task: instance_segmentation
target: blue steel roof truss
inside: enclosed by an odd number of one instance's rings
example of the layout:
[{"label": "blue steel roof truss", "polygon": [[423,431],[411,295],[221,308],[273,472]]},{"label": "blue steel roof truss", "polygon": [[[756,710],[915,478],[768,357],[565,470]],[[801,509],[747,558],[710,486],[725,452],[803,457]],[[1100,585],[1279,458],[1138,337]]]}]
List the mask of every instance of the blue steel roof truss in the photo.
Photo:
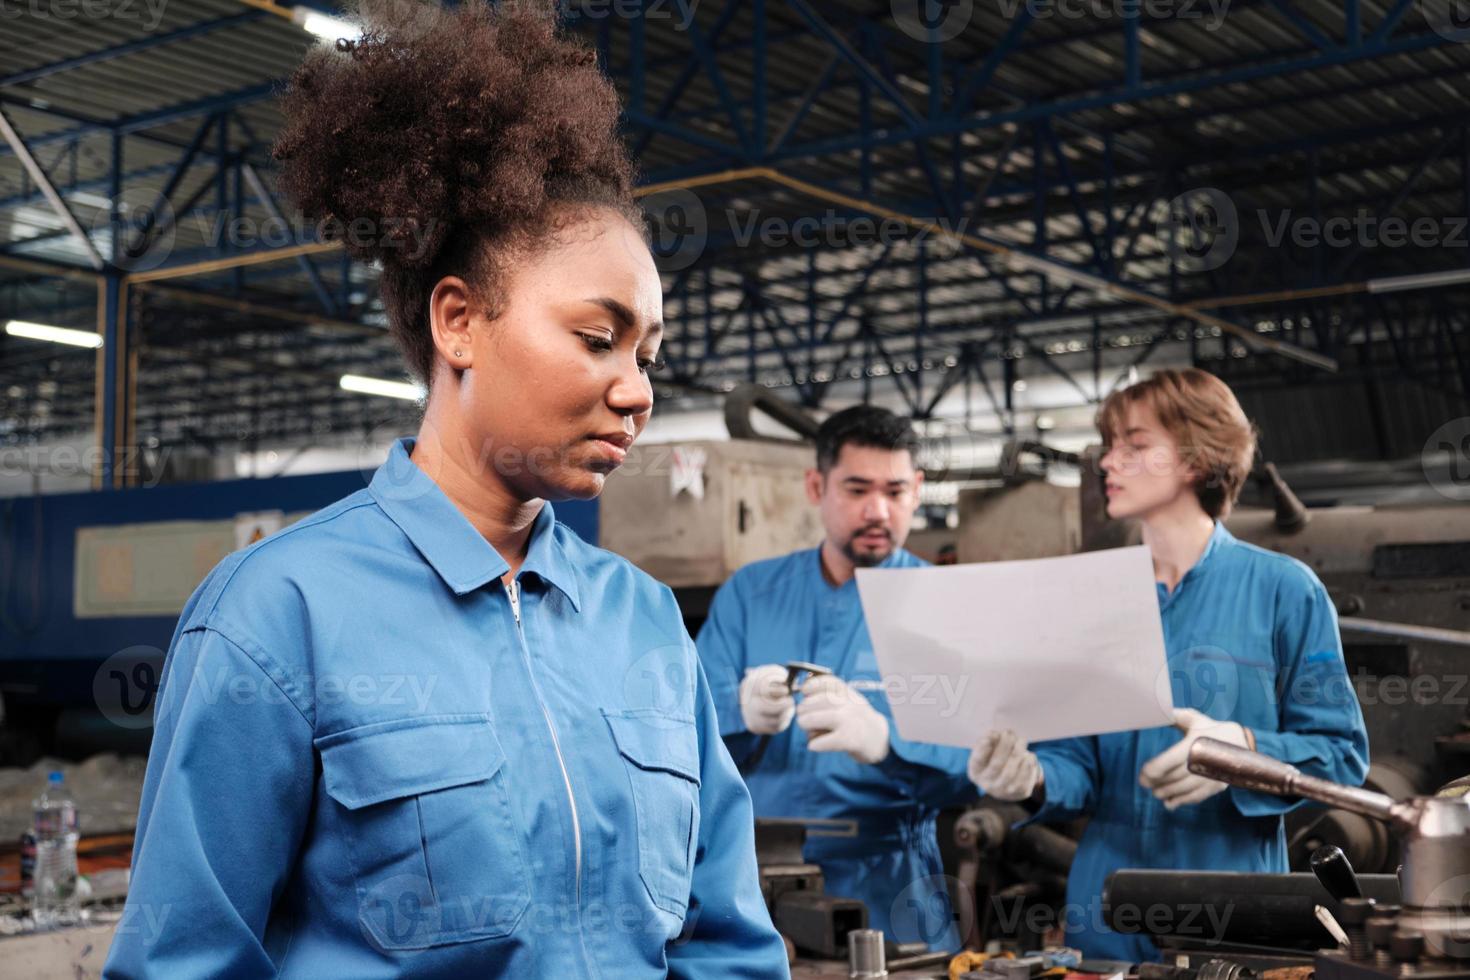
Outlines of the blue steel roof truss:
[{"label": "blue steel roof truss", "polygon": [[[761,167],[830,191],[842,201],[817,199],[751,174],[693,189],[712,224],[695,262],[667,272],[670,329],[663,388],[709,393],[746,379],[788,388],[807,405],[820,405],[839,384],[885,378],[919,418],[934,412],[942,397],[977,386],[1011,418],[1009,381],[1028,363],[1065,380],[1083,402],[1105,395],[1111,376],[1175,346],[1247,383],[1306,382],[1316,370],[1256,351],[1174,309],[1142,309],[1086,284],[1100,281],[1208,311],[1236,326],[1341,361],[1347,374],[1394,372],[1464,394],[1469,376],[1464,305],[1453,290],[1395,296],[1291,294],[1297,286],[1337,287],[1375,276],[1466,266],[1450,243],[1383,252],[1360,241],[1340,252],[1247,240],[1225,266],[1190,269],[1159,232],[1158,211],[1192,187],[1220,186],[1242,215],[1307,211],[1315,220],[1361,205],[1378,223],[1397,215],[1470,213],[1470,143],[1463,98],[1446,112],[1407,112],[1396,118],[1343,110],[1343,125],[1293,126],[1316,106],[1416,91],[1470,71],[1465,45],[1411,18],[1409,0],[1312,6],[1287,0],[1235,0],[1231,16],[1274,28],[1241,54],[1135,10],[1114,23],[1062,24],[1033,15],[1037,4],[1020,2],[1013,17],[988,16],[954,39],[902,29],[890,5],[791,0],[624,0],[644,15],[620,19],[570,9],[568,26],[588,36],[625,97],[627,136],[651,185]],[[112,116],[50,96],[48,84],[109,66],[148,66],[150,55],[259,28],[270,16],[214,2],[218,15],[34,66],[0,60],[0,101],[41,121],[25,139],[63,195],[150,189],[169,210],[100,217],[120,276],[149,242],[177,234],[170,267],[311,242],[294,227],[289,241],[262,247],[197,233],[244,217],[291,224],[274,192],[262,115],[300,51],[283,51],[279,71],[238,85]],[[253,315],[219,318],[225,337],[313,317],[362,327],[357,361],[338,347],[326,351],[312,403],[331,404],[341,365],[381,374],[394,370],[391,344],[360,341],[383,334],[373,273],[338,257],[293,254],[289,260],[201,274],[140,298],[149,337],[173,317],[191,324],[190,293],[234,300]],[[876,207],[965,230],[1048,263],[1035,266],[908,229],[899,242],[743,242],[741,215],[870,224]],[[44,371],[82,376],[87,358],[32,358],[0,337],[0,385],[34,392]],[[64,230],[0,240],[0,256],[69,267]],[[0,317],[35,309],[45,275],[0,265]],[[9,148],[0,148],[0,217],[36,208],[42,197],[26,178],[7,181]],[[89,405],[0,435],[20,441],[91,424]],[[48,313],[90,324],[97,298],[68,285]],[[300,333],[271,340],[274,353],[299,358],[304,380],[323,341]],[[167,400],[168,383],[139,379],[140,429]],[[1241,119],[1247,130],[1222,143],[1189,127]],[[1211,308],[1210,298],[1279,291],[1273,301]],[[261,438],[292,430],[263,412]],[[1172,66],[1155,50],[1199,48]],[[1437,60],[1419,72],[1403,59],[1431,52]],[[224,437],[207,419],[193,434],[202,440]],[[999,365],[1003,391],[991,391],[987,364]],[[327,424],[351,426],[355,400]]]}]

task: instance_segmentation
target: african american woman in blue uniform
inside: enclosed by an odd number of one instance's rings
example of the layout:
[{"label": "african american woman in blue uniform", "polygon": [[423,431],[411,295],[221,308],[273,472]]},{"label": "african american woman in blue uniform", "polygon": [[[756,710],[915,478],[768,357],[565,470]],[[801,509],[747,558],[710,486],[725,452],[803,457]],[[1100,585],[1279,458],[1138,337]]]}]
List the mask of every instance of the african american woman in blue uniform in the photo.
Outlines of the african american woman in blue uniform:
[{"label": "african american woman in blue uniform", "polygon": [[382,263],[382,296],[393,335],[429,396],[417,437],[399,439],[367,487],[221,562],[188,600],[167,657],[139,818],[128,904],[104,971],[109,978],[244,977],[786,977],[788,960],[758,890],[750,798],[721,740],[710,691],[670,590],[559,524],[548,499],[593,498],[648,421],[661,326],[662,289],[631,194],[632,168],[615,136],[619,107],[590,50],[559,35],[548,17],[521,6],[419,6],[356,42],[311,53],[284,99],[286,124],[277,144],[282,183],[309,218],[340,223],[355,258]]}]

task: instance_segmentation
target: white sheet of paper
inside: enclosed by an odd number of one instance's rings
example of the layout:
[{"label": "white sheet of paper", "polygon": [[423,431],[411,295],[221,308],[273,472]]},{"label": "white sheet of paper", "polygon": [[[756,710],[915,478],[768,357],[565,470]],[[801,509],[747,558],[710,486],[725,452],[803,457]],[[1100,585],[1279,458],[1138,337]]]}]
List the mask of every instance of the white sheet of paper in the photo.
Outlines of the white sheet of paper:
[{"label": "white sheet of paper", "polygon": [[1171,725],[1173,704],[1151,557],[1144,545],[1051,558],[907,569],[858,569],[856,576],[867,625],[900,736],[912,740],[969,748],[989,728],[1010,728],[1029,741]]}]

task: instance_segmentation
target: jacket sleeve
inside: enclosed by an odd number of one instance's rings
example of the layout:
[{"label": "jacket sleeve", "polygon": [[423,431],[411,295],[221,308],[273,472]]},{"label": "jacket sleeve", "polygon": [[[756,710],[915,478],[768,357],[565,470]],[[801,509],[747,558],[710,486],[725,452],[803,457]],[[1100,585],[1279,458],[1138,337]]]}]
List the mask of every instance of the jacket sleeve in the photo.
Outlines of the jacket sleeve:
[{"label": "jacket sleeve", "polygon": [[[1327,591],[1309,570],[1298,567],[1278,591],[1273,639],[1277,668],[1278,729],[1273,732],[1252,728],[1258,752],[1300,768],[1303,773],[1358,787],[1367,776],[1369,761],[1366,727],[1356,693],[1346,669],[1335,609]],[[1242,815],[1255,817],[1286,813],[1305,801],[1298,797],[1287,797],[1232,787],[1231,798]]]},{"label": "jacket sleeve", "polygon": [[749,795],[720,737],[714,703],[704,669],[696,664],[696,719],[700,749],[700,829],[684,935],[667,949],[669,977],[701,980],[790,977],[785,945],[773,925],[761,893],[755,851],[753,810]]},{"label": "jacket sleeve", "polygon": [[1043,772],[1044,798],[1041,806],[1030,820],[1051,821],[1067,820],[1090,813],[1096,802],[1101,779],[1101,768],[1097,735],[1037,742],[1033,747]]},{"label": "jacket sleeve", "polygon": [[731,751],[741,754],[748,750],[752,737],[745,727],[739,704],[739,689],[747,659],[745,627],[745,604],[741,576],[737,573],[718,589],[711,603],[709,614],[700,630],[696,641],[698,656],[708,680],[709,690],[712,697],[720,735],[732,738]]},{"label": "jacket sleeve", "polygon": [[155,705],[155,725],[140,804],[128,897],[103,973],[108,979],[195,976],[272,977],[279,971],[263,941],[269,915],[292,870],[309,816],[314,784],[313,728],[285,690],[282,677],[230,639],[210,628],[201,627],[179,632],[169,653]]},{"label": "jacket sleeve", "polygon": [[878,767],[908,794],[916,802],[940,808],[964,805],[978,800],[981,792],[968,776],[969,750],[954,747],[907,740],[898,734],[896,725],[890,717],[890,752]]}]

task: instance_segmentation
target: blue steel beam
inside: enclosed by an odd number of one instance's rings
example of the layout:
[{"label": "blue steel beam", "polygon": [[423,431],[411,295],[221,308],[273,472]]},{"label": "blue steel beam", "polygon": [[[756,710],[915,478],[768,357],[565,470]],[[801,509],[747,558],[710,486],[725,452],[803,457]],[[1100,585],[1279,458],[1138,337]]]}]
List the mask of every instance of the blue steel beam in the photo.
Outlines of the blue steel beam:
[{"label": "blue steel beam", "polygon": [[763,159],[767,138],[767,117],[768,105],[767,70],[768,40],[766,0],[749,0],[752,16],[752,33],[754,42],[751,84],[754,90],[751,135],[749,145],[751,158]]},{"label": "blue steel beam", "polygon": [[1320,31],[1317,27],[1292,5],[1292,0],[1269,0],[1270,5],[1300,32],[1302,36],[1320,50],[1329,50],[1335,48],[1337,44]]},{"label": "blue steel beam", "polygon": [[1142,84],[1142,60],[1140,38],[1139,9],[1133,6],[1123,19],[1125,63],[1125,85],[1135,88]]},{"label": "blue steel beam", "polygon": [[911,128],[918,129],[922,127],[923,122],[900,90],[852,46],[843,35],[815,10],[807,0],[787,0],[788,5],[797,12],[817,36],[821,38],[849,64],[863,78],[884,95]]},{"label": "blue steel beam", "polygon": [[1396,0],[1395,4],[1386,14],[1379,26],[1370,39],[1376,42],[1381,42],[1391,36],[1393,32],[1409,9],[1414,5],[1414,0]]},{"label": "blue steel beam", "polygon": [[718,62],[718,55],[709,45],[695,19],[690,4],[693,0],[675,0],[688,25],[686,33],[694,53],[708,75],[727,114],[729,123],[736,135],[739,146],[743,148],[745,157],[751,155],[752,148],[740,115]]},{"label": "blue steel beam", "polygon": [[[1394,196],[1374,217],[1379,220],[1392,213],[1403,203],[1425,171],[1440,157],[1461,134],[1458,129],[1448,129],[1442,138],[1404,179]],[[1339,280],[1366,246],[1365,241],[1359,240],[1338,263],[1332,272],[1332,280]]]},{"label": "blue steel beam", "polygon": [[[242,175],[249,184],[253,193],[274,221],[283,227],[287,227],[287,220],[266,184],[252,166],[244,162],[237,164],[236,171],[238,175]],[[336,302],[327,288],[311,258],[305,255],[297,255],[296,264],[308,278],[325,312],[334,319],[339,313]]]},{"label": "blue steel beam", "polygon": [[[697,76],[701,63],[696,53],[687,61],[652,117],[662,121],[668,121],[671,113],[693,79]],[[717,43],[739,8],[739,4],[729,1],[711,30],[707,43],[717,51],[721,50]],[[657,130],[647,126],[647,130],[635,143],[632,150],[633,159],[640,159]],[[635,111],[647,116],[641,103],[635,102],[631,105]]]},{"label": "blue steel beam", "polygon": [[[265,100],[278,93],[282,84],[279,80],[250,86],[227,93],[205,97],[125,117],[112,121],[99,121],[39,136],[27,141],[33,147],[62,143],[103,132],[111,132],[120,135],[133,135],[148,129],[205,114],[213,113]],[[0,148],[0,157],[9,152],[7,148]]]},{"label": "blue steel beam", "polygon": [[[1359,60],[1414,52],[1452,43],[1448,38],[1432,33],[1339,47],[1331,51],[1287,55],[1276,61],[1212,66],[1202,71],[1161,78],[1134,86],[1125,85],[1083,95],[1029,104],[1015,109],[962,117],[923,121],[919,127],[889,127],[792,145],[771,156],[770,162],[828,157],[858,150],[869,150],[903,144],[918,139],[934,139],[1048,117],[1107,107],[1121,103],[1163,98],[1218,86],[1238,84],[1352,63]],[[729,165],[726,159],[704,159],[658,172],[655,179],[671,179],[703,173]]]},{"label": "blue steel beam", "polygon": [[952,102],[951,114],[957,116],[967,113],[976,94],[988,85],[1004,59],[1017,49],[1022,38],[1033,19],[1032,7],[1028,3],[1021,10],[985,61],[966,75]]},{"label": "blue steel beam", "polygon": [[830,83],[841,58],[835,50],[829,56],[824,66],[807,90],[802,94],[800,102],[782,125],[778,134],[764,151],[763,155],[777,152],[781,149],[807,116],[818,98]]},{"label": "blue steel beam", "polygon": [[[1094,232],[1091,219],[1072,174],[1070,164],[1053,127],[1046,120],[1036,124],[1044,130],[1052,154],[1085,238],[1092,250],[1098,271],[1111,275],[1111,265],[1105,248]],[[1037,167],[1039,171],[1042,163],[1037,160]]]},{"label": "blue steel beam", "polygon": [[0,110],[0,134],[19,159],[30,178],[44,194],[49,205],[61,220],[73,238],[83,247],[95,269],[101,272],[106,263],[52,183],[49,177],[2,110]]},{"label": "blue steel beam", "polygon": [[[209,132],[220,118],[216,115],[209,115],[203,122],[170,175],[159,195],[161,200],[168,203],[170,207],[164,226],[158,229],[157,235],[166,234],[175,225],[177,212],[174,208],[172,198],[193,163]],[[156,211],[150,208],[142,226],[138,230],[137,241],[129,242],[125,250],[128,255],[135,257],[145,254],[149,246],[149,237],[153,235]]]}]

